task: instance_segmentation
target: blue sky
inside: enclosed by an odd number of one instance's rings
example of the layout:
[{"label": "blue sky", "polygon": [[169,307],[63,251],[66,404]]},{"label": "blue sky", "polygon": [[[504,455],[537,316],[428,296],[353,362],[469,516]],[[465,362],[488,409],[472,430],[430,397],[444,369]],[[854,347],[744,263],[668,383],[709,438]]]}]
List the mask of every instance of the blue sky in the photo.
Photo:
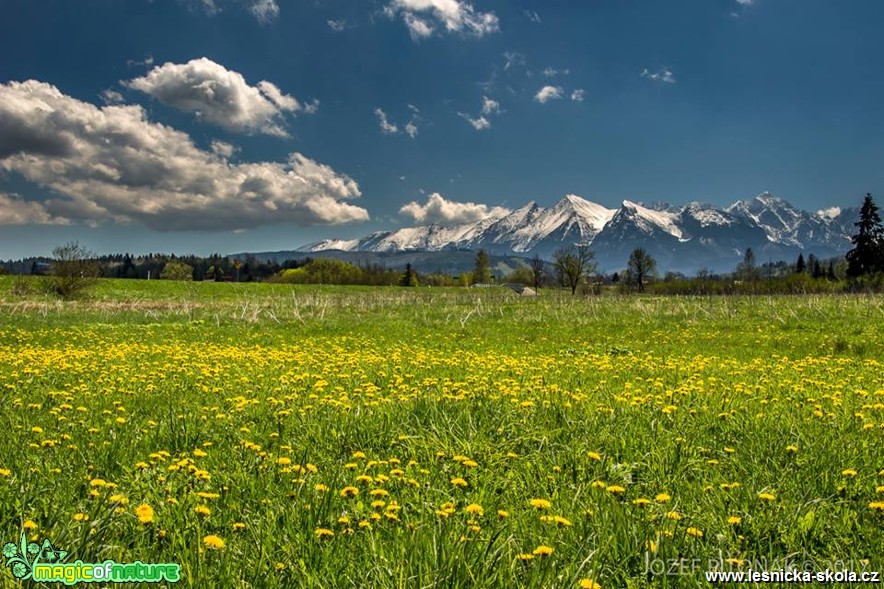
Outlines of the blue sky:
[{"label": "blue sky", "polygon": [[95,251],[203,253],[290,249],[324,237],[357,237],[372,231],[429,222],[475,220],[499,207],[516,208],[531,200],[547,206],[571,192],[612,208],[624,199],[682,204],[696,199],[723,206],[768,190],[805,209],[858,205],[865,192],[880,193],[884,180],[884,35],[884,4],[877,0],[697,0],[669,1],[339,0],[0,0],[0,251],[0,259],[46,253],[73,238]]}]

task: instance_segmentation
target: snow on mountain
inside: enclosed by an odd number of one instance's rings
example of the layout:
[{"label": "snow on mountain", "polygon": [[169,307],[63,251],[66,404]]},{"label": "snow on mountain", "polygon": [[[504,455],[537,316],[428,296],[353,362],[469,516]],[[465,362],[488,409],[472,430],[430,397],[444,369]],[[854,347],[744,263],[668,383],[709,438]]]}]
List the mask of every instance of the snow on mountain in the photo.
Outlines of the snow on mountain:
[{"label": "snow on mountain", "polygon": [[624,200],[621,211],[632,211],[632,214],[637,224],[640,228],[648,233],[652,233],[655,229],[659,229],[679,239],[683,239],[683,234],[680,228],[676,225],[675,221],[679,215],[672,212],[654,210],[628,200]]},{"label": "snow on mountain", "polygon": [[835,207],[811,213],[796,208],[786,201],[766,192],[752,199],[740,200],[725,209],[696,201],[680,207],[664,203],[643,204],[625,199],[618,209],[610,209],[571,193],[547,209],[532,201],[512,212],[471,223],[451,226],[431,225],[376,232],[357,240],[324,240],[299,248],[303,252],[337,250],[353,252],[405,252],[485,249],[499,255],[536,255],[549,259],[558,248],[576,244],[591,244],[602,269],[621,269],[633,248],[644,247],[656,258],[661,269],[692,271],[704,266],[717,271],[732,269],[749,246],[766,259],[789,259],[802,250],[823,257],[843,254],[850,246],[849,236],[858,210]]}]

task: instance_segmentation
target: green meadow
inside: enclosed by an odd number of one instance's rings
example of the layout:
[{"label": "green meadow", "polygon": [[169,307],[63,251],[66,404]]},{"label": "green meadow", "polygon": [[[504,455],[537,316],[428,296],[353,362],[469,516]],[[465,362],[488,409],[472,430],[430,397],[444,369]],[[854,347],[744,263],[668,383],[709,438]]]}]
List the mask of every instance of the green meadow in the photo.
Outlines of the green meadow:
[{"label": "green meadow", "polygon": [[[548,290],[531,299],[500,289],[344,287],[102,280],[80,301],[59,301],[10,277],[0,279],[0,543],[19,549],[19,538],[68,551],[66,561],[179,563],[182,587],[707,587],[704,571],[791,568],[884,571],[884,295],[715,297],[579,296]],[[0,570],[0,585],[15,587],[21,567]]]}]

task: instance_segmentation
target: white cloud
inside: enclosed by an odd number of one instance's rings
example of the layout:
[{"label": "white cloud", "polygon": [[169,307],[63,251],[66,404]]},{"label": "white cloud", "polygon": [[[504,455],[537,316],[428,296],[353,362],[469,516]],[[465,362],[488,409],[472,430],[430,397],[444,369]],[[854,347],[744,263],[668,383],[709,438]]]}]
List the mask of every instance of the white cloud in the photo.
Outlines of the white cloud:
[{"label": "white cloud", "polygon": [[[282,137],[288,136],[282,121],[284,113],[293,113],[303,109],[295,98],[281,92],[273,83],[260,81],[257,86],[250,86],[241,74],[204,57],[184,64],[167,63],[154,68],[145,75],[124,83],[130,88],[144,92],[164,104],[186,112],[193,112],[202,119],[221,126],[231,131],[253,133],[257,132]],[[305,108],[305,112],[312,112]]]},{"label": "white cloud", "polygon": [[435,31],[435,27],[428,20],[432,19],[448,32],[459,32],[471,34],[480,37],[499,30],[499,22],[497,16],[492,12],[479,12],[470,4],[464,0],[394,0],[385,8],[385,12],[392,17],[400,13],[413,38],[418,39],[428,37]]},{"label": "white cloud", "polygon": [[474,129],[479,130],[479,131],[489,129],[491,126],[491,122],[483,116],[476,118],[471,118],[467,113],[459,112],[458,111],[458,115],[462,117],[472,125]]},{"label": "white cloud", "polygon": [[567,68],[561,69],[556,69],[551,67],[547,67],[541,72],[543,76],[548,77],[553,77],[561,75],[569,75],[571,71]]},{"label": "white cloud", "polygon": [[9,225],[44,224],[70,224],[67,219],[52,216],[42,203],[24,200],[18,195],[10,195],[0,192],[0,226]]},{"label": "white cloud", "polygon": [[212,150],[215,154],[225,158],[229,158],[239,151],[239,148],[229,143],[219,140],[213,140],[210,145]]},{"label": "white cloud", "polygon": [[149,67],[153,65],[155,59],[151,55],[147,55],[143,61],[131,60],[127,60],[127,66],[131,67],[136,66],[142,66]]},{"label": "white cloud", "polygon": [[550,100],[561,99],[564,91],[562,87],[548,85],[541,88],[536,94],[534,98],[538,103],[544,104]]},{"label": "white cloud", "polygon": [[754,0],[736,0],[736,2],[742,6],[750,6],[754,4]]},{"label": "white cloud", "polygon": [[303,109],[306,114],[315,114],[319,110],[320,102],[318,99],[314,99],[308,103],[302,105]]},{"label": "white cloud", "polygon": [[330,19],[326,21],[329,27],[329,28],[336,32],[342,32],[347,28],[347,24],[345,19],[340,19],[336,20],[334,19]]},{"label": "white cloud", "polygon": [[585,99],[585,90],[581,89],[576,89],[571,92],[570,99],[576,102],[583,102]]},{"label": "white cloud", "polygon": [[[379,126],[383,134],[400,134],[400,129],[379,106],[374,112],[378,120]],[[419,110],[416,106],[409,104],[407,106],[412,114],[411,118],[405,125],[401,131],[408,135],[412,139],[416,138],[419,133],[417,123],[420,121]]]},{"label": "white cloud", "polygon": [[218,13],[220,9],[215,2],[215,0],[184,0],[185,2],[192,11],[203,10],[207,15],[213,16]]},{"label": "white cloud", "polygon": [[676,80],[672,71],[668,67],[664,67],[655,72],[650,72],[646,67],[642,72],[640,77],[649,79],[655,81],[672,84],[676,83]]},{"label": "white cloud", "polygon": [[435,29],[425,20],[418,17],[411,13],[404,13],[403,18],[413,40],[417,40],[430,37]]},{"label": "white cloud", "polygon": [[104,89],[100,94],[101,99],[107,104],[118,104],[124,102],[123,96],[118,92],[108,89]]},{"label": "white cloud", "polygon": [[398,133],[398,127],[394,124],[390,122],[385,112],[379,107],[374,110],[374,112],[378,119],[378,121],[381,131],[385,134],[394,134]]},{"label": "white cloud", "polygon": [[503,70],[507,71],[516,66],[524,66],[526,63],[526,59],[525,55],[518,52],[508,51],[503,54],[505,62]]},{"label": "white cloud", "polygon": [[254,0],[249,8],[249,10],[257,19],[261,24],[267,24],[274,21],[278,17],[280,10],[276,0]]},{"label": "white cloud", "polygon": [[540,16],[536,11],[532,10],[524,10],[524,14],[528,20],[534,23],[539,23],[543,22]]},{"label": "white cloud", "polygon": [[[0,170],[19,174],[26,180],[52,190],[57,196],[41,204],[49,219],[59,218],[90,223],[142,223],[156,230],[232,230],[284,223],[303,225],[332,224],[368,220],[367,210],[345,202],[361,195],[357,182],[301,154],[293,153],[283,162],[231,163],[224,157],[196,147],[188,134],[148,120],[144,109],[137,105],[111,105],[99,107],[66,95],[50,84],[32,80],[0,84]],[[39,208],[30,207],[28,214],[42,219]],[[23,204],[8,205],[3,208],[22,210]],[[227,148],[217,144],[215,149],[224,152]]]},{"label": "white cloud", "polygon": [[434,193],[429,196],[424,204],[413,201],[401,207],[399,213],[420,223],[441,224],[455,224],[476,222],[491,217],[502,217],[511,212],[507,209],[502,207],[488,207],[487,205],[470,202],[460,203],[448,200],[438,193]]},{"label": "white cloud", "polygon": [[482,114],[485,115],[495,114],[499,114],[500,112],[499,102],[485,96],[483,96],[482,103]]}]

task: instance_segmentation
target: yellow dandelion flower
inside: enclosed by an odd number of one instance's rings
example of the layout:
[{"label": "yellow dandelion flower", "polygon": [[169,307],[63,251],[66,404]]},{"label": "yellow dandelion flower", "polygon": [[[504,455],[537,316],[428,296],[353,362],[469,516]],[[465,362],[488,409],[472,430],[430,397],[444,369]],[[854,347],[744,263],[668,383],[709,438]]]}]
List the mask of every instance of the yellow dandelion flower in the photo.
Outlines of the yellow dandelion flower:
[{"label": "yellow dandelion flower", "polygon": [[797,453],[798,451],[798,446],[793,444],[789,444],[791,445],[786,446],[786,451],[789,453]]},{"label": "yellow dandelion flower", "polygon": [[644,498],[638,498],[634,500],[633,499],[632,503],[640,508],[645,506],[651,504],[651,500]]},{"label": "yellow dandelion flower", "polygon": [[587,457],[592,460],[597,461],[601,461],[602,457],[600,453],[592,451],[588,452],[587,453]]},{"label": "yellow dandelion flower", "polygon": [[498,510],[497,513],[500,518],[504,518],[509,517],[510,514],[507,511],[503,510]]},{"label": "yellow dandelion flower", "polygon": [[674,521],[678,521],[684,518],[683,517],[680,513],[679,513],[675,511],[671,511],[666,514],[667,518]]},{"label": "yellow dandelion flower", "polygon": [[536,509],[541,510],[548,509],[552,506],[551,502],[545,499],[540,499],[536,498],[529,501],[529,504]]},{"label": "yellow dandelion flower", "polygon": [[203,544],[207,549],[214,550],[221,550],[225,548],[225,541],[217,535],[208,535],[203,538]]},{"label": "yellow dandelion flower", "polygon": [[884,502],[870,502],[868,505],[869,508],[877,511],[881,511],[884,512]]},{"label": "yellow dandelion flower", "polygon": [[520,560],[526,561],[530,560],[534,558],[534,555],[529,553],[521,553],[523,554],[519,554],[517,558]]},{"label": "yellow dandelion flower", "polygon": [[549,546],[544,545],[540,545],[532,552],[536,556],[551,556],[554,552],[554,548]]},{"label": "yellow dandelion flower", "polygon": [[841,473],[843,477],[850,478],[856,477],[858,473],[855,469],[849,468],[844,470]]},{"label": "yellow dandelion flower", "polygon": [[73,520],[79,522],[81,522],[88,521],[89,517],[87,514],[80,512],[79,513],[75,513],[73,516]]},{"label": "yellow dandelion flower", "polygon": [[153,522],[154,516],[154,510],[150,505],[146,504],[142,504],[135,508],[135,513],[140,523],[147,524]]},{"label": "yellow dandelion flower", "polygon": [[33,531],[37,529],[38,525],[34,521],[29,519],[24,522],[22,526],[25,531]]},{"label": "yellow dandelion flower", "polygon": [[199,505],[194,508],[194,512],[199,515],[205,517],[211,515],[211,509],[204,505]]},{"label": "yellow dandelion flower", "polygon": [[625,492],[625,488],[621,486],[613,485],[610,486],[606,488],[607,492],[617,495],[617,494],[621,494]]},{"label": "yellow dandelion flower", "polygon": [[240,531],[245,529],[246,528],[246,524],[241,522],[236,522],[232,524],[232,529],[235,531]]},{"label": "yellow dandelion flower", "polygon": [[730,525],[740,525],[742,522],[742,518],[738,516],[732,516],[728,517],[727,522]]},{"label": "yellow dandelion flower", "polygon": [[582,589],[602,589],[602,586],[593,580],[588,578],[584,578],[578,582],[578,586]]},{"label": "yellow dandelion flower", "polygon": [[464,487],[468,486],[468,484],[466,480],[458,477],[459,478],[452,478],[450,482],[451,482],[452,485],[460,487]]},{"label": "yellow dandelion flower", "polygon": [[671,500],[671,496],[669,494],[665,493],[660,493],[655,496],[655,500],[659,503],[666,503],[670,501]]},{"label": "yellow dandelion flower", "polygon": [[686,529],[686,534],[690,536],[698,538],[702,538],[704,534],[701,530],[695,527],[690,527]]},{"label": "yellow dandelion flower", "polygon": [[766,492],[763,492],[758,494],[758,498],[763,501],[772,501],[776,500],[776,498],[775,494]]},{"label": "yellow dandelion flower", "polygon": [[354,497],[359,494],[359,490],[356,487],[348,486],[341,490],[340,495],[343,497]]},{"label": "yellow dandelion flower", "polygon": [[281,571],[285,569],[286,567],[287,566],[283,563],[279,562],[277,563],[276,563],[275,567],[277,571]]},{"label": "yellow dandelion flower", "polygon": [[484,509],[481,505],[474,503],[468,505],[464,508],[464,512],[468,514],[476,515],[480,516],[484,515]]},{"label": "yellow dandelion flower", "polygon": [[12,472],[10,469],[7,469],[3,468],[5,469],[0,469],[0,476],[5,477],[7,477],[11,476]]}]

